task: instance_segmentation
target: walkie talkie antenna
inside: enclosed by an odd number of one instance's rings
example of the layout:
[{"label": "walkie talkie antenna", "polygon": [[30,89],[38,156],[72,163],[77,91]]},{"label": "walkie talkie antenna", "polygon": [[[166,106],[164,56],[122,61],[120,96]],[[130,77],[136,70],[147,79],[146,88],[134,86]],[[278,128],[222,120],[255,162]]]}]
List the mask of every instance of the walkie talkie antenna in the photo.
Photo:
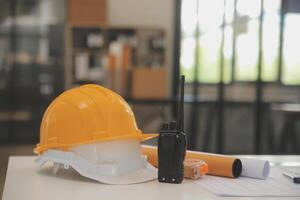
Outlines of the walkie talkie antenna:
[{"label": "walkie talkie antenna", "polygon": [[183,132],[184,130],[184,92],[185,80],[185,76],[183,75],[181,76],[180,85],[180,99],[178,103],[178,109],[177,114],[178,118],[177,122],[178,120],[178,130]]}]

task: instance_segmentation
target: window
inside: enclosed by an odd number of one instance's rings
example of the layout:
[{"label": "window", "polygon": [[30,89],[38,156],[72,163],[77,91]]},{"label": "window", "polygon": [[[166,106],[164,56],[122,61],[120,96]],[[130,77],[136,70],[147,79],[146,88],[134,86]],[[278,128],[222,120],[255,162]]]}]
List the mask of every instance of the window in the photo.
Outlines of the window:
[{"label": "window", "polygon": [[[290,85],[300,84],[300,57],[298,54],[300,46],[300,14],[295,12],[291,13],[288,12],[284,13],[284,22],[280,24],[281,0],[263,0],[263,9],[261,9],[261,0],[182,0],[182,12],[181,21],[182,25],[181,56],[181,72],[186,75],[188,81],[193,81],[196,76],[198,81],[204,83],[215,84],[220,81],[220,73],[221,53],[223,53],[224,72],[223,76],[226,84],[234,81],[243,82],[253,82],[257,80],[258,74],[259,50],[261,47],[262,53],[261,68],[262,66],[261,77],[264,82],[276,82],[281,80],[283,84]],[[261,10],[263,11],[262,30],[262,44],[260,48],[259,44],[259,31]],[[282,57],[282,66],[279,66],[280,46],[280,42],[283,44]],[[280,41],[280,28],[283,28],[283,40]],[[195,76],[195,67],[197,67],[198,74]],[[222,47],[222,35],[224,39]],[[197,31],[197,22],[199,28]]]},{"label": "window", "polygon": [[287,14],[285,18],[284,36],[283,51],[283,60],[282,79],[283,83],[288,84],[300,84],[300,58],[299,54],[300,48],[300,15],[298,14]]},{"label": "window", "polygon": [[263,33],[262,44],[263,48],[262,57],[262,80],[270,82],[272,81],[276,81],[278,77],[279,68],[278,63],[279,54],[280,22],[280,0],[265,0],[264,3]]}]

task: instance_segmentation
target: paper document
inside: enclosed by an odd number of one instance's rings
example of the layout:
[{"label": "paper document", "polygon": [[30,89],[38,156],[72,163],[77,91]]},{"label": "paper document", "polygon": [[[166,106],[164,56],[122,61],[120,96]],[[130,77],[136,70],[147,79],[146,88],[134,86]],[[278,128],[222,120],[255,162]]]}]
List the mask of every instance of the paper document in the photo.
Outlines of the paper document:
[{"label": "paper document", "polygon": [[[240,177],[235,179],[231,178],[227,178],[214,176],[205,176],[201,179],[194,183],[200,185],[216,195],[225,196],[236,196],[261,197],[265,196],[292,197],[300,197],[300,184],[296,184],[282,175],[284,170],[277,167],[271,167],[270,175],[266,180],[244,177]],[[300,168],[290,167],[286,169],[296,172],[300,172]]]}]

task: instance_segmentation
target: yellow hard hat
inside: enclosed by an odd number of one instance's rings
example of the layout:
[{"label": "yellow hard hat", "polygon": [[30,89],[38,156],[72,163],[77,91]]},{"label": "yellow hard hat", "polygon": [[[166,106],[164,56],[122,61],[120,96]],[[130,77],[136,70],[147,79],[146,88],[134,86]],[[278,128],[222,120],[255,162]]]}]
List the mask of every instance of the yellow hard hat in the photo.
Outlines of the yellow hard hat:
[{"label": "yellow hard hat", "polygon": [[130,107],[122,97],[110,90],[100,86],[92,84],[88,84],[67,91],[58,96],[50,105],[47,109],[43,117],[40,129],[40,142],[34,150],[35,153],[40,154],[49,149],[56,149],[65,151],[72,147],[77,145],[86,144],[104,141],[126,139],[131,139],[146,140],[157,136],[157,134],[143,134],[137,127],[134,115]]}]

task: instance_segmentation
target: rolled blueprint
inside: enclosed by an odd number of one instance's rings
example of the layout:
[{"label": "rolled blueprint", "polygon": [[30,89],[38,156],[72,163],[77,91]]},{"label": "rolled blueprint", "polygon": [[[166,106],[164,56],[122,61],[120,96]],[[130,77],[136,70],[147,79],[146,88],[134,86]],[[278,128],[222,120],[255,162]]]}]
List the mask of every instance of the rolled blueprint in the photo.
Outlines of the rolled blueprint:
[{"label": "rolled blueprint", "polygon": [[[228,177],[235,178],[239,176],[240,176],[242,169],[242,165],[241,160],[235,157],[216,154],[205,153],[196,151],[187,151],[186,154],[186,158],[196,159],[200,159],[204,161],[208,164],[209,171],[208,174],[212,175]],[[142,145],[142,150],[143,154],[147,156],[147,160],[153,165],[157,167],[158,165],[157,146]]]},{"label": "rolled blueprint", "polygon": [[251,177],[254,178],[261,179],[265,179],[269,176],[270,170],[270,166],[269,161],[265,160],[256,159],[246,158],[241,158],[242,166],[242,171],[241,176]]}]

